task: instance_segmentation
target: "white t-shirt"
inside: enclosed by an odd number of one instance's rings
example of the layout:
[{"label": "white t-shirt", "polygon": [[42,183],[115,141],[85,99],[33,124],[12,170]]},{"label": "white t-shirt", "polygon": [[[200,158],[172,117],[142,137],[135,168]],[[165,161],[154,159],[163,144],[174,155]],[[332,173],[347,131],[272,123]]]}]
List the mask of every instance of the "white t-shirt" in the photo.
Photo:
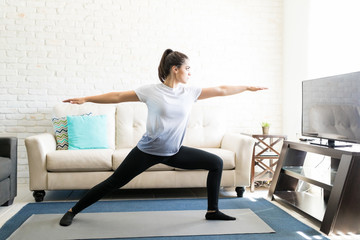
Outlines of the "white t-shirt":
[{"label": "white t-shirt", "polygon": [[146,153],[159,156],[170,156],[176,154],[180,148],[184,137],[187,124],[192,105],[198,98],[201,92],[201,88],[181,85],[174,89],[169,87],[162,83],[156,84],[146,85],[134,90],[139,99],[147,105],[148,111],[146,131],[137,145],[140,150]]}]

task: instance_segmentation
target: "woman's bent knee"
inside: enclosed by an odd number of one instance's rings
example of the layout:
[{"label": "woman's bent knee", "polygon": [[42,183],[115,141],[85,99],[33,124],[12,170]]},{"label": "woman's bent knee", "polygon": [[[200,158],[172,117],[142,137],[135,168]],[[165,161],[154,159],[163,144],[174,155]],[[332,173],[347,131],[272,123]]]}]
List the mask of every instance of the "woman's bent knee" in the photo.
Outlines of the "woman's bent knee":
[{"label": "woman's bent knee", "polygon": [[218,170],[222,170],[223,168],[223,162],[222,158],[221,158],[218,156],[214,154],[212,158],[213,167]]}]

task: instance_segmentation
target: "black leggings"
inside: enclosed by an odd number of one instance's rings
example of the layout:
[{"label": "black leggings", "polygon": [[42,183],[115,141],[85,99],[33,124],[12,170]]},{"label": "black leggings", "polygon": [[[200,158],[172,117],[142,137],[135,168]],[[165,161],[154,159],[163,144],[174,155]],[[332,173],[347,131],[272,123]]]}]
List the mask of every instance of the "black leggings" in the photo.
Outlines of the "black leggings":
[{"label": "black leggings", "polygon": [[121,164],[110,177],[92,188],[71,210],[76,214],[80,212],[100,199],[106,194],[111,191],[120,188],[144,171],[155,164],[162,163],[173,167],[185,169],[204,169],[209,170],[207,181],[208,210],[218,210],[218,198],[223,165],[222,159],[216,155],[197,149],[182,146],[179,151],[179,152],[172,156],[158,156],[147,154],[141,151],[135,146]]}]

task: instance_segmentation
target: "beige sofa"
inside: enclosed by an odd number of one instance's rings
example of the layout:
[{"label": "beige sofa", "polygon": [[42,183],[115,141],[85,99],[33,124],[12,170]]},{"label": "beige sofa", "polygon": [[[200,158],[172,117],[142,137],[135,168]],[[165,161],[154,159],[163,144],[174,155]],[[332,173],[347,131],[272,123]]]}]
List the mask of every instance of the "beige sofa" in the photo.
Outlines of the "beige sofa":
[{"label": "beige sofa", "polygon": [[[107,115],[109,149],[61,150],[56,150],[56,142],[54,134],[46,133],[25,138],[29,166],[30,190],[34,191],[35,201],[42,201],[45,195],[45,190],[64,190],[89,189],[109,176],[121,163],[125,157],[141,137],[145,130],[147,111],[146,105],[142,103],[123,103],[115,105],[106,105],[86,103],[82,105],[60,104],[54,107],[54,116],[61,117],[69,115],[79,115],[91,112],[94,115]],[[243,195],[246,186],[250,185],[250,171],[254,140],[248,136],[237,134],[227,133],[224,124],[224,115],[221,109],[196,103],[193,107],[183,145],[199,148],[218,155],[224,160],[221,187],[235,187],[239,198]],[[207,170],[188,170],[176,169],[162,164],[158,164],[145,171],[123,187],[128,189],[161,188],[201,188],[206,187]]]}]

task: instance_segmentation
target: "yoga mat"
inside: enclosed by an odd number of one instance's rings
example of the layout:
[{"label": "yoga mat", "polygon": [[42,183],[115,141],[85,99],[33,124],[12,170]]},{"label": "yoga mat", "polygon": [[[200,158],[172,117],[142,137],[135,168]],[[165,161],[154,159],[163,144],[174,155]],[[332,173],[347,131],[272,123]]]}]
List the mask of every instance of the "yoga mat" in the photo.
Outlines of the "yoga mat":
[{"label": "yoga mat", "polygon": [[45,239],[49,236],[53,239],[86,239],[109,238],[123,238],[181,236],[217,235],[230,234],[259,233],[269,233],[275,231],[263,221],[253,212],[249,209],[227,209],[222,212],[237,218],[235,221],[208,221],[204,219],[205,210],[165,211],[120,212],[94,213],[81,213],[76,216],[71,226],[63,227],[58,224],[63,214],[34,214],[17,230],[8,238],[14,240],[23,239]]}]

